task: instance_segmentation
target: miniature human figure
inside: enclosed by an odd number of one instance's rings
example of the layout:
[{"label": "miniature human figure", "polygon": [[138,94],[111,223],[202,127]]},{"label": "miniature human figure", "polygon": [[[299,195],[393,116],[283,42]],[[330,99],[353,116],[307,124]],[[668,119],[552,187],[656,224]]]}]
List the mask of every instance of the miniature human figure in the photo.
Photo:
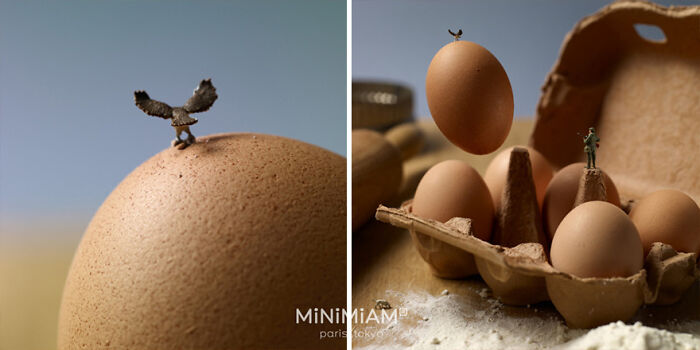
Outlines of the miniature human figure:
[{"label": "miniature human figure", "polygon": [[583,136],[583,143],[585,144],[584,151],[587,156],[587,169],[596,168],[595,162],[596,160],[596,150],[599,145],[598,144],[600,138],[596,135],[594,127],[590,127],[587,135]]},{"label": "miniature human figure", "polygon": [[[183,149],[196,141],[188,126],[195,124],[198,120],[189,116],[190,113],[195,113],[207,111],[213,104],[217,98],[216,90],[209,78],[201,81],[191,97],[187,100],[184,106],[180,107],[172,107],[162,102],[150,99],[149,95],[143,90],[134,91],[135,105],[148,115],[160,117],[166,119],[172,119],[171,125],[175,128],[177,138],[173,141],[172,146],[185,145],[180,149]],[[183,131],[188,133],[187,139],[183,140],[179,137]]]},{"label": "miniature human figure", "polygon": [[462,35],[463,33],[461,29],[459,29],[457,33],[452,32],[449,28],[448,31],[454,38],[454,41],[458,41]]}]

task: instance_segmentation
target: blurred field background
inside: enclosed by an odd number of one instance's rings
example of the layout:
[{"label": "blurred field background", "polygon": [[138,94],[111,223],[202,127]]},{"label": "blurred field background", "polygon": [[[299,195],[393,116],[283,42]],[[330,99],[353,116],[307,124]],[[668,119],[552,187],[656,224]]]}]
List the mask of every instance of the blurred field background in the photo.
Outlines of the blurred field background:
[{"label": "blurred field background", "polygon": [[292,2],[279,0],[255,1],[100,1],[72,0],[59,2],[0,0],[0,350],[55,349],[56,325],[62,289],[72,256],[90,218],[113,188],[140,163],[170,145],[175,133],[169,121],[147,116],[133,105],[133,90],[144,89],[154,98],[173,105],[182,105],[201,79],[211,77],[220,97],[209,112],[195,116],[201,121],[191,128],[195,136],[224,132],[256,132],[288,136],[346,155],[346,3],[342,1],[309,0]]},{"label": "blurred field background", "polygon": [[[36,225],[35,232],[26,232],[27,235],[36,235],[40,232],[46,236],[45,240],[33,241],[26,239],[4,239],[0,249],[0,349],[6,350],[17,349],[55,349],[57,320],[61,294],[70,263],[84,225],[66,223],[47,226]],[[21,231],[12,231],[12,235],[21,234]],[[59,235],[63,238],[54,238],[53,235]],[[6,231],[3,235],[8,235]]]}]

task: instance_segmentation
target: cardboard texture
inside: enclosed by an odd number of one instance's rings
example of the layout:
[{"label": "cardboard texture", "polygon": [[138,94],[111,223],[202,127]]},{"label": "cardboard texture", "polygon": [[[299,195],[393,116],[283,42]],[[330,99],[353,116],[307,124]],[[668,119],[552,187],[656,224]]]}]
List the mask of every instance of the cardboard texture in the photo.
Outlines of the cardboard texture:
[{"label": "cardboard texture", "polygon": [[[700,18],[700,6],[666,8],[645,2],[625,1],[612,4],[579,22],[565,39],[561,55],[544,87],[531,144],[557,167],[583,160],[582,146],[575,133],[594,125],[601,136],[601,149],[607,150],[598,162],[615,181],[623,199],[635,199],[661,187],[672,187],[688,193],[697,202],[700,198],[700,164],[694,161],[695,152],[700,148],[700,106],[696,103],[700,98],[700,48],[697,44],[700,34],[696,29]],[[471,234],[469,218],[454,218],[445,224],[412,215],[410,200],[397,210],[381,206],[376,211],[376,219],[410,230],[412,236],[424,235],[474,255],[478,271],[497,297],[507,304],[523,305],[549,299],[571,327],[586,328],[631,318],[642,304],[671,304],[677,301],[699,276],[696,254],[677,252],[667,245],[656,242],[646,258],[644,269],[627,278],[580,278],[556,270],[547,262],[546,243],[520,243],[503,239],[503,231],[497,235],[495,242],[504,242],[504,246],[482,241]],[[517,173],[520,180],[509,180],[509,186],[521,186],[519,191],[504,191],[504,203],[512,201],[514,217],[504,221],[504,213],[498,213],[499,231],[509,226],[506,222],[520,222],[519,237],[530,237],[532,221],[541,223],[537,209],[534,215],[526,209],[532,205],[527,195],[530,186],[534,190],[529,161],[526,156],[525,171],[518,169],[518,162],[508,172]],[[576,204],[606,196],[605,188],[598,170],[584,170]],[[638,23],[657,25],[664,31],[667,39],[661,43],[650,42],[637,34],[633,25]],[[511,159],[519,161],[515,151]],[[531,238],[521,242],[538,242]]]},{"label": "cardboard texture", "polygon": [[515,147],[511,152],[506,183],[502,196],[501,208],[496,215],[496,223],[492,240],[493,242],[506,247],[513,247],[521,243],[532,242],[540,243],[547,249],[547,239],[543,232],[541,216],[539,211],[528,151],[521,147]]},{"label": "cardboard texture", "polygon": [[658,305],[669,305],[677,302],[680,298],[683,292],[689,288],[693,283],[698,273],[695,262],[681,254],[676,254],[674,250],[669,246],[661,243],[654,243],[651,250],[647,256],[645,263],[645,268],[648,274],[649,290],[651,294],[647,299],[651,300],[655,295],[654,303]]},{"label": "cardboard texture", "polygon": [[[533,256],[547,262],[546,254],[539,255],[540,250],[543,254],[548,247],[548,242],[542,227],[542,222],[537,200],[528,149],[516,146],[511,152],[506,182],[501,201],[502,205],[497,213],[492,242],[505,247],[515,247],[523,243],[540,243]],[[479,257],[475,257],[475,261],[479,273],[482,277],[504,303],[515,305],[525,305],[547,300],[544,281],[540,278],[520,274]]]},{"label": "cardboard texture", "polygon": [[[475,274],[478,272],[474,258],[472,254],[464,250],[455,247],[440,240],[427,235],[422,234],[417,231],[411,231],[411,236],[414,244],[418,252],[430,268],[432,274],[439,277],[447,279],[461,279]],[[471,229],[471,222],[460,223],[460,227],[466,228],[466,231],[462,230],[457,231],[466,235]],[[453,221],[452,224],[458,224]]]},{"label": "cardboard texture", "polygon": [[607,201],[607,194],[606,187],[604,183],[603,175],[601,169],[584,169],[580,181],[578,190],[574,204],[574,207],[589,201]]},{"label": "cardboard texture", "polygon": [[[614,180],[623,199],[639,198],[660,188],[674,188],[689,194],[696,202],[700,202],[700,164],[697,160],[697,151],[700,147],[700,76],[700,32],[697,27],[700,20],[700,6],[667,8],[650,3],[637,1],[623,1],[612,3],[595,14],[581,20],[565,38],[560,55],[542,88],[543,92],[537,108],[536,124],[530,141],[532,146],[550,160],[555,167],[562,167],[570,163],[586,160],[576,133],[594,125],[601,140],[598,164]],[[634,24],[654,25],[662,30],[666,38],[665,42],[652,42],[640,36],[635,30]]]},{"label": "cardboard texture", "polygon": [[[411,214],[411,204],[408,200],[399,210],[380,206],[377,210],[376,219],[410,230],[412,235],[420,233],[475,255],[477,263],[486,266],[478,272],[489,271],[481,275],[497,297],[506,304],[523,305],[550,299],[571,327],[588,328],[619,320],[628,320],[643,303],[654,304],[661,294],[660,302],[677,301],[700,274],[696,265],[697,254],[691,253],[678,253],[665,243],[655,243],[645,262],[645,269],[632,276],[624,278],[581,278],[558,271],[548,263],[546,253],[540,243],[525,243],[509,248],[483,241],[473,236],[469,218],[454,218],[446,223],[421,218]],[[654,271],[647,279],[647,270]],[[546,287],[546,293],[542,293],[542,287]]]}]

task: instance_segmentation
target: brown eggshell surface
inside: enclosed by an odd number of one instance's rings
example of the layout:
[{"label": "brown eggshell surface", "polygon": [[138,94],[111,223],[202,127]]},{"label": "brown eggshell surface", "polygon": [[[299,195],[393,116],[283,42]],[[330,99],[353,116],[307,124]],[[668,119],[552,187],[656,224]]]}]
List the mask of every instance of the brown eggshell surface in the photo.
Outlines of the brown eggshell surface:
[{"label": "brown eggshell surface", "polygon": [[591,201],[582,204],[573,209],[562,221],[557,230],[551,245],[551,258],[552,266],[560,271],[582,278],[591,277],[626,277],[636,274],[642,269],[644,260],[642,244],[635,226],[625,213],[618,207],[610,203],[601,201]]},{"label": "brown eggshell surface", "polygon": [[[502,150],[490,163],[484,175],[484,179],[490,191],[495,208],[497,212],[501,205],[501,198],[505,187],[508,174],[511,152],[515,146]],[[546,189],[554,174],[554,170],[544,156],[536,150],[526,146],[516,146],[528,149],[529,156],[538,204],[541,210],[545,194]]]},{"label": "brown eggshell surface", "polygon": [[[494,211],[489,191],[480,175],[468,164],[462,161],[454,160],[448,160],[434,165],[422,178],[417,188],[413,201],[412,213],[420,217],[445,222],[454,217],[468,218],[472,220],[472,228],[475,236],[485,241],[489,240],[491,233]],[[418,250],[437,276],[448,278],[461,278],[477,272],[472,255],[460,249],[418,233],[419,246]],[[433,246],[428,248],[428,242]]]},{"label": "brown eggshell surface", "polygon": [[[552,240],[557,228],[562,220],[572,209],[575,201],[579,185],[579,181],[583,173],[586,163],[580,162],[573,163],[559,170],[550,181],[545,192],[545,196],[543,202],[543,225],[550,241]],[[607,201],[619,207],[620,201],[618,191],[611,178],[603,171],[604,181],[606,189]]]},{"label": "brown eggshell surface", "polygon": [[296,324],[296,309],[346,307],[346,162],[343,157],[309,144],[281,137],[257,134],[220,134],[197,139],[197,143],[183,150],[168,148],[145,162],[124,179],[102,204],[87,229],[75,255],[65,286],[59,319],[58,349],[104,349],[108,348],[173,349],[289,348],[345,348],[345,339],[319,340],[319,330],[337,330],[337,325]]},{"label": "brown eggshell surface", "polygon": [[700,209],[693,199],[684,193],[676,190],[664,189],[652,193],[644,197],[636,203],[629,214],[631,219],[639,231],[646,255],[654,242],[661,242],[671,245],[676,251],[692,253],[700,253]]},{"label": "brown eggshell surface", "polygon": [[432,59],[426,75],[426,94],[430,112],[438,127],[448,140],[464,150],[474,154],[486,154],[495,151],[504,141],[512,125],[514,104],[512,89],[506,72],[495,56],[485,48],[475,43],[467,41],[456,41],[442,47]]}]

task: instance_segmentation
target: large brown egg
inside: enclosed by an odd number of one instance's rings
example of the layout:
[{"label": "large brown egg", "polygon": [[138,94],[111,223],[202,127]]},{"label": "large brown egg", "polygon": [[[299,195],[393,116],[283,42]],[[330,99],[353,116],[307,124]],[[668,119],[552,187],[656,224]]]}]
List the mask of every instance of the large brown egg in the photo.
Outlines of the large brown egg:
[{"label": "large brown egg", "polygon": [[[485,241],[490,240],[494,211],[488,188],[476,170],[463,161],[449,160],[434,165],[422,178],[416,190],[412,206],[412,213],[422,218],[445,222],[454,217],[468,218],[472,220],[472,226],[475,236]],[[421,255],[430,266],[433,273],[438,276],[446,278],[461,278],[475,273],[476,269],[473,256],[465,251],[421,234],[417,234],[417,247]]]},{"label": "large brown egg", "polygon": [[601,201],[591,201],[579,205],[566,215],[557,229],[551,247],[551,258],[552,266],[559,270],[582,278],[591,277],[605,278],[610,277],[626,277],[637,273],[642,269],[644,260],[642,244],[637,230],[635,226],[622,209],[610,203]]},{"label": "large brown egg", "polygon": [[311,307],[333,312],[346,306],[346,162],[343,157],[309,144],[281,137],[257,134],[222,134],[197,139],[197,143],[183,150],[166,149],[139,166],[119,184],[100,207],[88,227],[76,253],[66,281],[59,319],[58,349],[128,349],[345,348],[345,338],[320,339],[320,331],[344,329],[342,324],[309,324],[305,318],[297,325],[296,309],[305,316]]},{"label": "large brown egg", "polygon": [[635,204],[630,213],[630,217],[639,231],[646,255],[654,242],[662,242],[670,245],[677,251],[693,253],[700,253],[700,209],[691,197],[680,191],[669,189],[664,189],[652,193],[644,197]]},{"label": "large brown egg", "polygon": [[[552,240],[557,228],[564,217],[572,210],[578,190],[579,182],[587,163],[579,162],[568,165],[557,172],[548,184],[543,202],[543,215],[544,227],[550,241]],[[620,205],[620,200],[618,192],[611,178],[604,172],[603,172],[607,201],[619,207]]]},{"label": "large brown egg", "polygon": [[428,105],[433,118],[441,131],[451,142],[466,151],[475,154],[486,154],[494,151],[503,144],[512,124],[514,106],[512,89],[506,72],[494,55],[482,46],[468,41],[456,41],[442,47],[433,58],[428,69],[426,79],[426,92]]},{"label": "large brown egg", "polygon": [[[501,151],[490,163],[484,175],[484,180],[489,188],[496,211],[498,211],[501,205],[501,198],[507,181],[511,152],[515,146]],[[516,146],[527,149],[531,165],[532,175],[534,182],[538,205],[541,207],[544,199],[545,191],[554,174],[554,170],[545,157],[537,151],[527,146]]]}]

